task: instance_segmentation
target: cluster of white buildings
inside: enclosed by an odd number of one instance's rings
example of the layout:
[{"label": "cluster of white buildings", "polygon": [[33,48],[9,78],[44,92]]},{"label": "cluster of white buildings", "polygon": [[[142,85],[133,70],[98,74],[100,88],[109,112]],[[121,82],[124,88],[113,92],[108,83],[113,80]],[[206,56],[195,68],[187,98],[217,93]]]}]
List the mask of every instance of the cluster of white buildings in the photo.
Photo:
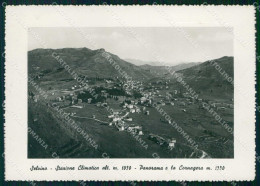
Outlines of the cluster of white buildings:
[{"label": "cluster of white buildings", "polygon": [[[142,128],[143,127],[132,125],[134,124],[130,125],[126,122],[131,122],[134,120],[128,115],[131,113],[140,113],[141,111],[141,109],[137,106],[133,104],[129,104],[125,103],[123,106],[124,109],[122,111],[118,110],[113,110],[113,113],[107,117],[112,121],[109,124],[109,126],[115,126],[119,131],[123,131],[127,130],[131,132],[133,132],[139,135],[143,135]],[[125,114],[121,113],[127,110]]]},{"label": "cluster of white buildings", "polygon": [[123,108],[128,109],[130,113],[141,113],[141,109],[137,106],[138,105],[132,102],[129,104],[125,102],[123,106]]}]

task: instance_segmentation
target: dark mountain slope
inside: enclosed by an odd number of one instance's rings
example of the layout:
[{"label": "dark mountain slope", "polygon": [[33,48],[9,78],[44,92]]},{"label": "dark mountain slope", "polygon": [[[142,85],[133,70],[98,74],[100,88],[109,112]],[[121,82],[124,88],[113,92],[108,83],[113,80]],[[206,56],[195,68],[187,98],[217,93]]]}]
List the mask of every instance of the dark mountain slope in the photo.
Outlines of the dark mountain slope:
[{"label": "dark mountain slope", "polygon": [[[232,83],[228,82],[227,77],[231,77],[233,80],[234,72],[234,61],[233,57],[223,57],[215,60],[214,61],[217,65],[213,65],[214,64],[209,62],[211,61],[207,61],[199,65],[194,66],[177,72],[182,75],[182,76],[187,83],[188,84],[198,93],[202,96],[206,96],[206,97],[210,96],[222,98],[227,98],[231,99],[233,97],[233,93],[234,89]],[[218,71],[216,67],[218,64],[219,68],[220,66],[221,71]],[[225,72],[228,76],[223,76],[221,72]]]},{"label": "dark mountain slope", "polygon": [[[110,78],[121,77],[120,73],[111,64],[102,54],[104,52],[104,49],[95,50],[91,50],[86,48],[65,48],[63,49],[36,49],[28,52],[28,67],[30,73],[44,73],[48,72],[48,76],[56,76],[59,72],[59,78],[70,78],[69,72],[62,73],[63,69],[65,71],[57,60],[52,56],[57,56],[64,61],[75,71],[79,74],[91,77]],[[151,73],[148,72],[132,64],[121,59],[117,56],[108,52],[115,64],[119,65],[121,69],[134,79],[139,80],[143,80],[148,79],[152,77]]]},{"label": "dark mountain slope", "polygon": [[[185,82],[190,87],[202,98],[213,98],[225,100],[230,100],[233,98],[234,88],[232,83],[228,82],[227,77],[231,77],[233,80],[234,72],[234,61],[233,57],[222,57],[213,61],[221,68],[221,71],[217,70],[215,65],[209,61],[204,62],[198,65],[192,66],[192,67],[177,71],[176,72]],[[149,83],[154,83],[162,81],[170,81],[169,86],[170,90],[178,90],[183,93],[188,92],[182,84],[178,82],[174,75],[168,73],[163,76],[159,77],[155,77],[146,82]],[[228,76],[224,77],[222,74],[224,71]]]},{"label": "dark mountain slope", "polygon": [[213,60],[214,62],[207,61],[199,65],[194,66],[183,70],[178,71],[178,72],[183,74],[185,77],[194,76],[198,76],[211,78],[215,77],[219,77],[222,75],[218,72],[217,74],[216,64],[215,66],[214,63],[215,61],[223,70],[229,74],[229,76],[233,77],[233,57],[226,57],[226,56],[221,58]]}]

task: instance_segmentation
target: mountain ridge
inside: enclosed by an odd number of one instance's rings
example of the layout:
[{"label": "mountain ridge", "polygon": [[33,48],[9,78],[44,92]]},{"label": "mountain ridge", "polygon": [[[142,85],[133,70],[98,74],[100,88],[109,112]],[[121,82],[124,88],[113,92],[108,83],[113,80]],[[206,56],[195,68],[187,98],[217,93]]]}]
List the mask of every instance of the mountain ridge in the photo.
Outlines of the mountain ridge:
[{"label": "mountain ridge", "polygon": [[39,72],[48,70],[53,72],[58,69],[62,68],[58,61],[54,58],[53,54],[59,56],[68,65],[74,70],[78,73],[84,75],[91,77],[112,78],[120,77],[120,73],[116,70],[114,66],[110,64],[109,60],[102,56],[102,53],[105,52],[110,55],[110,57],[113,61],[114,64],[118,64],[122,71],[125,71],[130,76],[136,79],[144,79],[149,78],[153,75],[149,73],[128,62],[121,59],[116,55],[111,53],[107,52],[103,49],[92,50],[87,48],[76,48],[78,49],[70,48],[63,48],[61,49],[35,49],[31,51],[28,51],[28,64],[29,72],[35,72],[35,69],[38,69]]}]

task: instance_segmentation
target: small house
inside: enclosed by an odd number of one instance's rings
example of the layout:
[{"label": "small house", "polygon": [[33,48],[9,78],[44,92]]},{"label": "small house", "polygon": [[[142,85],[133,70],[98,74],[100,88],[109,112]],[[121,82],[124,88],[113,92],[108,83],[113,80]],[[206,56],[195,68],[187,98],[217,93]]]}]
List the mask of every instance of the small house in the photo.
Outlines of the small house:
[{"label": "small house", "polygon": [[169,142],[168,146],[169,145],[168,147],[171,149],[174,148],[176,143],[176,139],[172,138]]},{"label": "small house", "polygon": [[132,109],[133,109],[134,106],[130,104],[131,105],[127,105],[127,108]]},{"label": "small house", "polygon": [[140,108],[137,107],[136,110],[137,113],[140,113],[141,112]]},{"label": "small house", "polygon": [[89,105],[92,101],[92,98],[89,98],[88,101]]},{"label": "small house", "polygon": [[124,131],[125,129],[125,127],[123,126],[119,126],[118,129],[120,131]]},{"label": "small house", "polygon": [[132,118],[127,118],[124,120],[128,121],[132,121]]},{"label": "small house", "polygon": [[119,113],[119,111],[115,111],[114,109],[113,113],[114,115],[118,115]]},{"label": "small house", "polygon": [[141,97],[140,99],[141,103],[143,103],[147,100],[146,99],[145,97]]},{"label": "small house", "polygon": [[108,116],[108,118],[113,118],[114,116],[115,115],[112,115]]},{"label": "small house", "polygon": [[104,107],[107,107],[109,105],[106,103],[102,103],[103,108]]},{"label": "small house", "polygon": [[147,111],[146,110],[145,115],[149,115],[149,111]]}]

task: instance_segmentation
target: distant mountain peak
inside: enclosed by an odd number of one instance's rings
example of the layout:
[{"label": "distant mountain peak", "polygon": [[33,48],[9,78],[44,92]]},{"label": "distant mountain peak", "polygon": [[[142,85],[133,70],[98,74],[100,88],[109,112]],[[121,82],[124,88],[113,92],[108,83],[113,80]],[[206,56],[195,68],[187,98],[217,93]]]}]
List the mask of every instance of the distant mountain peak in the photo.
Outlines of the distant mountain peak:
[{"label": "distant mountain peak", "polygon": [[101,48],[99,49],[93,50],[93,51],[98,53],[105,52],[107,51],[103,48]]},{"label": "distant mountain peak", "polygon": [[103,48],[97,49],[101,52],[105,52],[105,49]]}]

